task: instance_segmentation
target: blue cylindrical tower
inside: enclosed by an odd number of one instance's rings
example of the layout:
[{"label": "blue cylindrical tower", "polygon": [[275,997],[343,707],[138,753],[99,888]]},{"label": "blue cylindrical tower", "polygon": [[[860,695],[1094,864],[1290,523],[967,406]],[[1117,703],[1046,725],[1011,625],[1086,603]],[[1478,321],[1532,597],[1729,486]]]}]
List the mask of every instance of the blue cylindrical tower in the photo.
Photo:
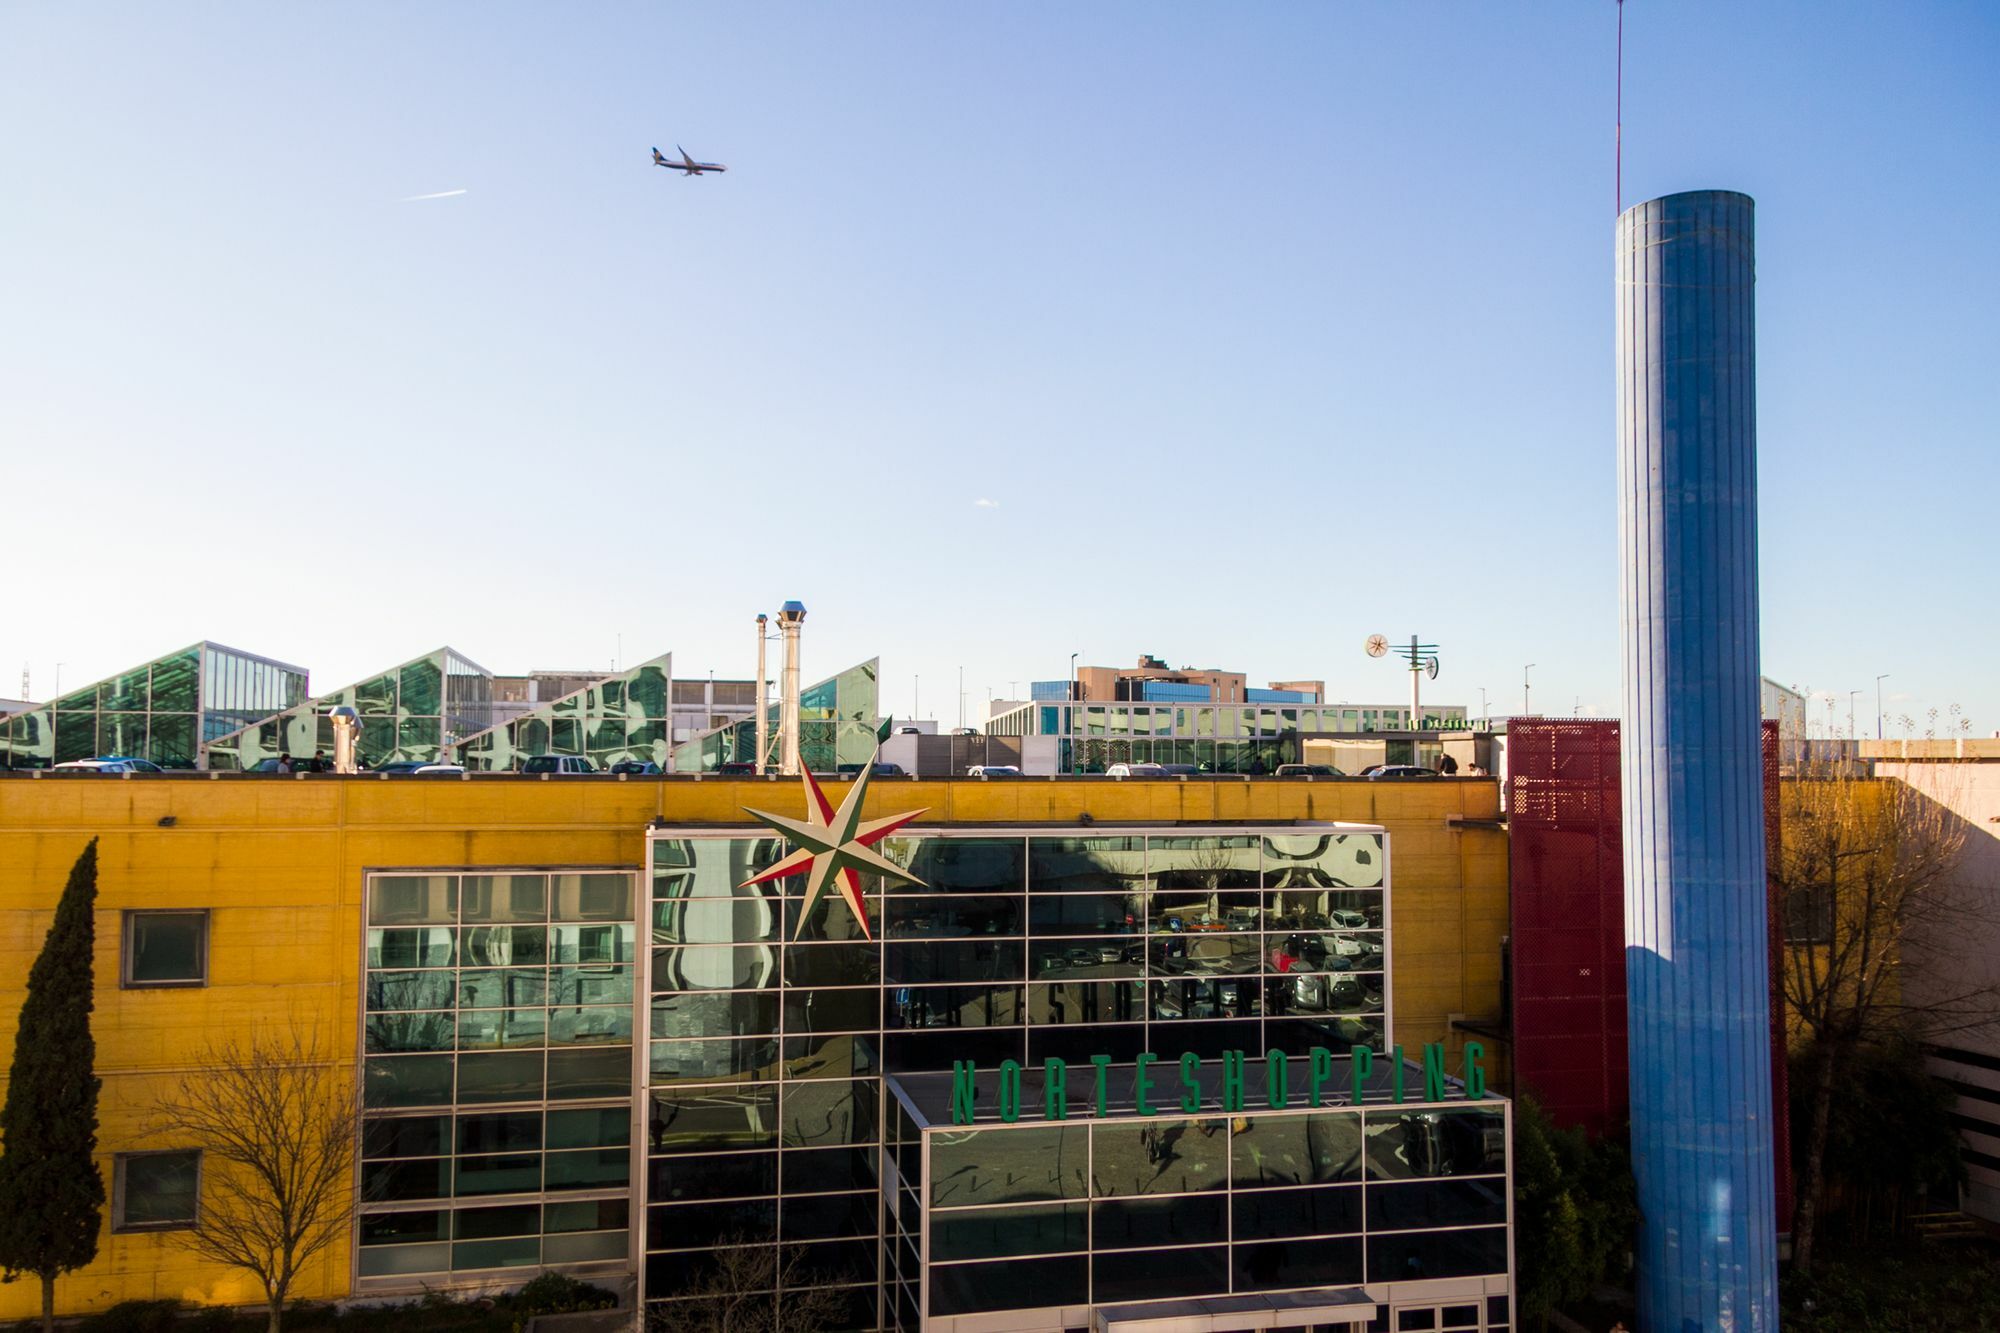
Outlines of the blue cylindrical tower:
[{"label": "blue cylindrical tower", "polygon": [[1728,191],[1697,191],[1637,204],[1617,219],[1616,284],[1624,686],[1622,757],[1632,1133],[1640,1210],[1639,1327],[1650,1333],[1754,1333],[1778,1328],[1765,862],[1761,777],[1756,512],[1753,200]]}]

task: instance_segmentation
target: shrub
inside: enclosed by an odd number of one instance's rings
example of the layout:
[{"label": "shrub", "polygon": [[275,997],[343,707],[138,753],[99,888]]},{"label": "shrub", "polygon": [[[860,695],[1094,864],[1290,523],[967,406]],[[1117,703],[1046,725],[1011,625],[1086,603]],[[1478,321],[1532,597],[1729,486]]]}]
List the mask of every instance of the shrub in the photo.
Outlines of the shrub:
[{"label": "shrub", "polygon": [[532,1315],[553,1314],[611,1308],[617,1304],[617,1298],[611,1291],[561,1273],[544,1272],[524,1285],[507,1303],[516,1312]]},{"label": "shrub", "polygon": [[177,1299],[137,1300],[122,1302],[80,1321],[77,1327],[78,1333],[178,1333],[181,1304]]}]

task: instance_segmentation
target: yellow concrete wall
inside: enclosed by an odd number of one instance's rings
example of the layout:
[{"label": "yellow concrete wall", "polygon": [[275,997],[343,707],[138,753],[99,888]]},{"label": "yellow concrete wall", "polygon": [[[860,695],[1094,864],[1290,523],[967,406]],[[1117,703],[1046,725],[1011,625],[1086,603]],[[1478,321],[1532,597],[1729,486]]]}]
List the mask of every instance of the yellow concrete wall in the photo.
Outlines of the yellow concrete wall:
[{"label": "yellow concrete wall", "polygon": [[[0,1071],[10,1062],[22,989],[72,862],[90,836],[100,837],[96,1014],[102,1162],[108,1195],[113,1152],[169,1146],[146,1136],[145,1111],[212,1035],[242,1034],[259,1021],[309,1022],[350,1068],[357,1046],[362,877],[368,868],[643,864],[646,821],[745,823],[744,804],[790,812],[803,805],[795,783],[753,779],[651,781],[109,778],[91,781],[0,777]],[[1409,1046],[1449,1039],[1448,1014],[1494,1019],[1500,1008],[1499,942],[1508,918],[1505,833],[1457,823],[1497,817],[1498,785],[1489,779],[1418,782],[1026,780],[877,782],[868,793],[869,817],[926,806],[923,823],[1074,823],[1086,813],[1099,823],[1307,819],[1382,823],[1391,833],[1394,1039]],[[251,1279],[192,1259],[172,1233],[109,1234],[109,1207],[97,1263],[58,1284],[58,1309],[83,1313],[125,1300],[174,1297],[205,1303],[256,1301]],[[139,907],[209,908],[212,914],[207,988],[120,990],[119,911]],[[298,1281],[295,1296],[322,1299],[346,1294],[351,1255],[341,1244]],[[40,1299],[32,1283],[0,1285],[0,1320],[30,1315]]]}]

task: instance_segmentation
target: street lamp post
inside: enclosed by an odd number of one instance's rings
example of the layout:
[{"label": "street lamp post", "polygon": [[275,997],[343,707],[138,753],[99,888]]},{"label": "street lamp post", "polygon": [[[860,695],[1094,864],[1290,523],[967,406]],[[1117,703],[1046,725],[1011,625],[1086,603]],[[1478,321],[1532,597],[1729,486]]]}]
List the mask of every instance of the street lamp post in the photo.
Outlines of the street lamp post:
[{"label": "street lamp post", "polygon": [[1855,699],[1862,690],[1856,689],[1849,691],[1850,707],[1849,724],[1849,739],[1853,742],[1857,737],[1855,719]]},{"label": "street lamp post", "polygon": [[1877,695],[1877,741],[1883,739],[1883,718],[1882,681],[1889,677],[1889,673],[1880,673],[1875,679]]},{"label": "street lamp post", "polygon": [[1524,715],[1532,715],[1532,711],[1529,703],[1530,699],[1530,680],[1529,673],[1536,664],[1530,663],[1524,666],[1524,704],[1523,711]]}]

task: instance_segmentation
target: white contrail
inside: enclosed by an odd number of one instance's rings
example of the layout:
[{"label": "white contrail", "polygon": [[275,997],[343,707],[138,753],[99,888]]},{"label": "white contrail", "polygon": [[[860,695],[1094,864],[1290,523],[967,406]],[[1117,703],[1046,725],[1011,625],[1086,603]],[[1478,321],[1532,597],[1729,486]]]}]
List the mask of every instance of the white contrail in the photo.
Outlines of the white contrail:
[{"label": "white contrail", "polygon": [[467,189],[461,188],[446,191],[405,197],[401,202],[411,202],[438,199],[464,195],[468,193]]},{"label": "white contrail", "polygon": [[972,502],[974,507],[989,509],[996,509],[1000,507],[1000,502],[994,499],[981,497],[976,499]]}]

